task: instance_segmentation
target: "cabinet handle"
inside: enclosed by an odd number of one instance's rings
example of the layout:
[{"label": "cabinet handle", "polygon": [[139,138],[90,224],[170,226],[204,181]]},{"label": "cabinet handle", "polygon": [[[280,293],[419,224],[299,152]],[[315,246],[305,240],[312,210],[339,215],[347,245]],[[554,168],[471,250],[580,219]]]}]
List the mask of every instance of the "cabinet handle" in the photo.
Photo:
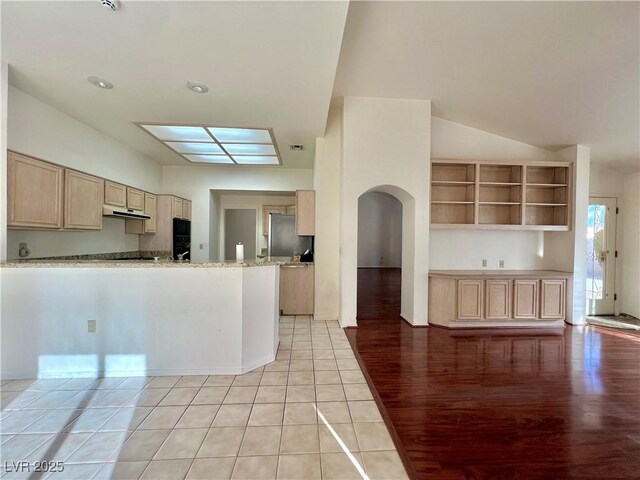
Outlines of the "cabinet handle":
[{"label": "cabinet handle", "polygon": [[303,264],[305,265],[281,265],[281,268],[308,268],[309,265],[307,264]]}]

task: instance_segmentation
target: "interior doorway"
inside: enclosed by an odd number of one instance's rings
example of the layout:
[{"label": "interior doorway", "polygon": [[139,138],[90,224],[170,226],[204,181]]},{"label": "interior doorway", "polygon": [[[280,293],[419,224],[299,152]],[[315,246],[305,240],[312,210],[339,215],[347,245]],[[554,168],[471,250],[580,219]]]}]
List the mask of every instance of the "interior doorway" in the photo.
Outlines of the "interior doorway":
[{"label": "interior doorway", "polygon": [[241,242],[244,246],[244,260],[255,260],[256,256],[256,209],[225,209],[224,214],[224,260],[236,260],[236,245]]},{"label": "interior doorway", "polygon": [[616,233],[616,198],[604,197],[591,197],[589,201],[587,227],[587,255],[586,302],[588,315],[615,315],[615,303]]},{"label": "interior doorway", "polygon": [[358,199],[358,246],[357,307],[356,317],[358,321],[370,319],[399,319],[401,309],[402,265],[402,227],[403,207],[401,202],[393,196],[382,192],[372,191],[364,194]]}]

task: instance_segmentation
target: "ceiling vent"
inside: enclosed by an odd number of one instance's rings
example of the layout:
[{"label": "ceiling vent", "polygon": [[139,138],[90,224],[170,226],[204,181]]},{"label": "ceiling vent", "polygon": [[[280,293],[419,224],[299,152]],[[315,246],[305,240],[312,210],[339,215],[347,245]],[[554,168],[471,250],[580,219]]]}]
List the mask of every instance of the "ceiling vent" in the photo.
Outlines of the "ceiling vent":
[{"label": "ceiling vent", "polygon": [[290,147],[291,150],[296,151],[302,151],[304,148],[305,147],[301,144],[291,144]]}]

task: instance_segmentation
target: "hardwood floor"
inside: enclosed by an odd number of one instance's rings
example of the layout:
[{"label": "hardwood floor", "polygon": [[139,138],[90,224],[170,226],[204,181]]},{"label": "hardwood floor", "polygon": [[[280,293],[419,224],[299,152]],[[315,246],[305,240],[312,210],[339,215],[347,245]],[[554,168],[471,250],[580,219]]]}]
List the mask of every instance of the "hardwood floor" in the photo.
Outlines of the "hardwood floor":
[{"label": "hardwood floor", "polygon": [[640,479],[640,337],[598,327],[569,327],[552,330],[506,329],[450,330],[436,327],[413,328],[399,318],[400,270],[359,270],[358,307],[358,328],[347,329],[347,335],[370,382],[377,392],[386,421],[392,424],[397,445],[412,478],[437,479]]}]

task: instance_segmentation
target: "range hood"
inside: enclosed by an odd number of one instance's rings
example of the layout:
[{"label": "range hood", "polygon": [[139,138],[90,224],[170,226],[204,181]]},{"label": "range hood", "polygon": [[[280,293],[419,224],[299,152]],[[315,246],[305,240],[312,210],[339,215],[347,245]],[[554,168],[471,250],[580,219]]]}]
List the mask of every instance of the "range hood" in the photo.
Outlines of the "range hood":
[{"label": "range hood", "polygon": [[142,219],[147,220],[151,218],[150,216],[146,214],[142,211],[137,210],[111,206],[109,205],[103,205],[103,216],[108,216],[124,218],[137,219]]}]

